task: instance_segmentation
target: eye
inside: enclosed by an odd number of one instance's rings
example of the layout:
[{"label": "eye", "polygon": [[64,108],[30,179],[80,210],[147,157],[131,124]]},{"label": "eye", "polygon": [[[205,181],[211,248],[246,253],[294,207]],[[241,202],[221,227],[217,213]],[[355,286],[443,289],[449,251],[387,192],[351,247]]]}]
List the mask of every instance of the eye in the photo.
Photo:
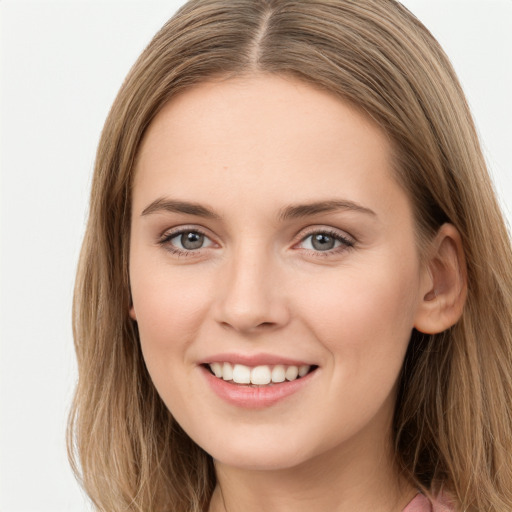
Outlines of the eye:
[{"label": "eye", "polygon": [[317,231],[319,232],[312,233],[302,239],[298,246],[304,249],[317,252],[337,252],[336,250],[342,250],[354,246],[354,242],[338,233],[327,231]]},{"label": "eye", "polygon": [[204,234],[197,230],[187,229],[165,235],[159,243],[169,248],[172,252],[185,253],[212,246],[213,242]]}]

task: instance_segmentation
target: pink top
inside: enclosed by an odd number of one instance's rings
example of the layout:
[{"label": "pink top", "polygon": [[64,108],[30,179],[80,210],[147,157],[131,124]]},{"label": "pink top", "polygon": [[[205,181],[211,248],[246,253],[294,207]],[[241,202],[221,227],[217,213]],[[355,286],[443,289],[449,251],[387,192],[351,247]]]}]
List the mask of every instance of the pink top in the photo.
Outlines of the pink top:
[{"label": "pink top", "polygon": [[402,512],[453,512],[453,508],[448,504],[446,500],[441,497],[434,502],[432,502],[422,494],[418,493],[415,497],[406,507]]}]

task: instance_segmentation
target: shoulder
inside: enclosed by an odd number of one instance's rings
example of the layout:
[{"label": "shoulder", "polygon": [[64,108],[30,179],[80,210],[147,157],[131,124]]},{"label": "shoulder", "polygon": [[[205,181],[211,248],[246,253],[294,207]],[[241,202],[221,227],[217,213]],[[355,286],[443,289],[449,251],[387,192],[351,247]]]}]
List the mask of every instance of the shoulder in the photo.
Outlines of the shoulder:
[{"label": "shoulder", "polygon": [[404,512],[455,512],[455,510],[449,502],[447,498],[442,495],[432,501],[422,494],[418,493],[415,497],[403,511]]}]

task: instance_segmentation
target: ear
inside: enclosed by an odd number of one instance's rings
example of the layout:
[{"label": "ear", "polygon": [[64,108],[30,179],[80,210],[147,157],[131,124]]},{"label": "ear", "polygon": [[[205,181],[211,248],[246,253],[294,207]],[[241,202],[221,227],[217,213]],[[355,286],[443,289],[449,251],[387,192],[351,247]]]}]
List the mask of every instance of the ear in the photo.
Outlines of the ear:
[{"label": "ear", "polygon": [[130,318],[136,321],[137,319],[135,311],[133,304],[130,306],[129,313]]},{"label": "ear", "polygon": [[466,265],[461,237],[456,228],[450,224],[444,224],[440,228],[432,243],[428,258],[425,264],[422,289],[422,298],[418,307],[416,314],[414,327],[419,331],[428,334],[434,334],[439,333],[453,326],[461,317],[467,294],[467,276]]}]

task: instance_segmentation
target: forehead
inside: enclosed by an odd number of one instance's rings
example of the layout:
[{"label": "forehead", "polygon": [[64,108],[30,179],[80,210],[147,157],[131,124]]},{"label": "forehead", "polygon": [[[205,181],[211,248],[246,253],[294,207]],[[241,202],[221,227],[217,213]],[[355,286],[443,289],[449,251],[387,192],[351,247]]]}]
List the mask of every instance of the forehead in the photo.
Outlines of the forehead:
[{"label": "forehead", "polygon": [[165,194],[192,197],[197,201],[210,201],[215,198],[228,202],[243,196],[254,202],[259,195],[268,204],[289,201],[297,202],[315,200],[320,196],[339,194],[360,202],[369,195],[382,196],[383,187],[396,187],[392,169],[392,148],[386,134],[370,119],[354,107],[331,94],[294,79],[264,75],[203,83],[181,94],[165,105],[150,125],[140,148],[134,183],[134,206],[142,207],[142,196],[146,201]]}]

